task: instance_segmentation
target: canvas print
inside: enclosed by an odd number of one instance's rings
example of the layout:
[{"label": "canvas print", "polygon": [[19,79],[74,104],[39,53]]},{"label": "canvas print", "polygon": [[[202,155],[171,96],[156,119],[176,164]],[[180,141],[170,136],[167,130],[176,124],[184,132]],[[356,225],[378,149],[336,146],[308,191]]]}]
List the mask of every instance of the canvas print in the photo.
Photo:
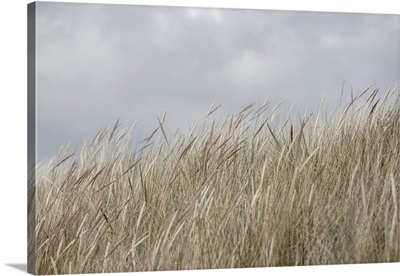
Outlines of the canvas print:
[{"label": "canvas print", "polygon": [[400,130],[399,71],[399,16],[387,14],[362,14],[100,4],[37,2],[28,5],[28,267],[32,274],[70,274],[344,264],[399,262]]}]

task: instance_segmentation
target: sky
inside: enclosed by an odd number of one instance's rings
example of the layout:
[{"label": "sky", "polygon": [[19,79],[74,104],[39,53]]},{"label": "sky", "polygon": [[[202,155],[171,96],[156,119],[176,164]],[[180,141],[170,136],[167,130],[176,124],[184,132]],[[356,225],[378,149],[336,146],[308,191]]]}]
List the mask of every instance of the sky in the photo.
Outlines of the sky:
[{"label": "sky", "polygon": [[56,154],[62,145],[71,142],[72,147],[91,140],[101,128],[110,127],[120,118],[122,127],[129,127],[137,120],[134,133],[139,140],[149,135],[158,125],[158,120],[166,110],[166,131],[172,134],[178,129],[185,129],[204,118],[211,104],[222,105],[215,115],[221,118],[238,111],[250,103],[262,103],[268,97],[271,107],[283,100],[283,112],[294,103],[298,112],[316,110],[324,94],[331,109],[337,105],[342,91],[348,96],[352,90],[356,95],[370,85],[383,91],[398,84],[399,37],[399,16],[393,15],[222,9],[164,7],[124,5],[109,5],[38,2],[36,18],[37,118],[37,161],[45,161]]}]

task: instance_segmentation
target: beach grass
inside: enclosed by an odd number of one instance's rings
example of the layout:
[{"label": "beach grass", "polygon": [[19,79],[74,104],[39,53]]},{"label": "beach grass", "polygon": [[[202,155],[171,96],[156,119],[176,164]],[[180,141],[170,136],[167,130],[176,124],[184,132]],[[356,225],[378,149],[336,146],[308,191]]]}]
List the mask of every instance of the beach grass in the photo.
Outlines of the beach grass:
[{"label": "beach grass", "polygon": [[38,274],[55,274],[232,268],[394,262],[400,262],[399,219],[400,172],[400,111],[396,88],[382,94],[369,88],[331,113],[325,111],[323,102],[318,112],[299,116],[292,111],[285,115],[279,114],[280,106],[271,107],[268,102],[245,106],[243,110],[220,121],[212,119],[219,107],[211,106],[202,122],[195,124],[189,133],[169,135],[164,126],[166,116],[158,117],[156,130],[138,144],[131,143],[136,128],[120,129],[119,121],[114,126],[101,130],[94,139],[73,152],[65,145],[49,163],[37,167],[36,205],[36,269]]}]

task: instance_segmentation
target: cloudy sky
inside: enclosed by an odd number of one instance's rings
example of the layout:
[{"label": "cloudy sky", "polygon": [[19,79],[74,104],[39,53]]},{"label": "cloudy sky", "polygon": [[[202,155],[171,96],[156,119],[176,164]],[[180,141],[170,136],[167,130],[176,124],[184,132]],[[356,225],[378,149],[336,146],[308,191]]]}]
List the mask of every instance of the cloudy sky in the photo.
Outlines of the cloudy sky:
[{"label": "cloudy sky", "polygon": [[56,154],[60,146],[71,141],[72,146],[81,145],[83,141],[92,139],[100,128],[111,126],[120,118],[123,127],[130,127],[137,119],[136,132],[138,139],[150,133],[158,124],[157,118],[167,111],[167,131],[174,133],[177,128],[183,129],[202,119],[213,102],[222,107],[218,114],[221,118],[236,111],[253,102],[262,103],[267,97],[272,105],[284,100],[283,109],[295,103],[298,111],[315,110],[323,95],[327,96],[328,104],[333,109],[339,100],[343,85],[345,94],[358,93],[371,84],[383,91],[398,83],[399,27],[399,15],[385,15],[358,14],[191,8],[53,3],[39,2],[37,6],[37,141],[38,161],[44,161]]}]

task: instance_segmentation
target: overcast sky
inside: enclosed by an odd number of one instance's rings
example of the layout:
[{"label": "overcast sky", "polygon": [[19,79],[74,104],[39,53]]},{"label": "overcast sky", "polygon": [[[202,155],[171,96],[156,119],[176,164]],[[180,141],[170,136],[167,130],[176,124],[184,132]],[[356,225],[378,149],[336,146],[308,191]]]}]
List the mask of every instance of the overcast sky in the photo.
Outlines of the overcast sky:
[{"label": "overcast sky", "polygon": [[333,108],[339,100],[343,84],[345,94],[360,92],[371,84],[383,91],[398,83],[398,47],[399,15],[299,12],[138,6],[52,3],[37,2],[37,147],[38,161],[44,161],[57,153],[61,145],[72,142],[72,146],[81,145],[83,141],[92,139],[100,128],[112,126],[119,117],[123,127],[129,127],[137,120],[136,135],[143,138],[158,125],[157,118],[167,111],[167,131],[174,133],[177,128],[183,129],[204,117],[213,101],[223,106],[217,115],[221,117],[239,110],[253,102],[261,103],[269,96],[271,106],[284,99],[284,108],[295,102],[298,110],[316,110],[321,97],[326,94],[329,105]]}]

